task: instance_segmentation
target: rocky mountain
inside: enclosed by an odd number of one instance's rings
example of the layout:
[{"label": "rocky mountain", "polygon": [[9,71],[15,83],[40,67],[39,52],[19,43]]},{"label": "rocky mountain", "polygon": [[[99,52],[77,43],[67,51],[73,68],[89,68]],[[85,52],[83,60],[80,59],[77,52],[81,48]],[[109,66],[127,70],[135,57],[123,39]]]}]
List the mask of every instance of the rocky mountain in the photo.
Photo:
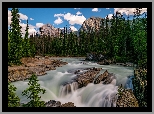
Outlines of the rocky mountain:
[{"label": "rocky mountain", "polygon": [[97,29],[95,30],[99,30],[101,25],[101,20],[104,18],[96,17],[90,17],[90,18],[84,21],[80,29],[79,28],[79,32],[82,31],[87,31],[92,32],[90,31]]},{"label": "rocky mountain", "polygon": [[[82,31],[91,32],[94,30],[98,30],[98,32],[101,26],[101,22],[103,18],[104,20],[104,26],[106,26],[105,23],[106,20],[104,18],[98,17],[91,17],[89,18],[83,22],[82,26],[81,27],[78,31],[73,31],[69,28],[67,28],[67,31],[68,35],[71,31],[73,32],[78,36],[80,35],[78,34]],[[38,35],[48,35],[56,37],[60,36],[60,33],[64,33],[64,28],[56,28],[50,24],[46,24],[42,26],[42,28],[41,26],[39,30],[40,34]],[[110,27],[111,26],[111,22],[108,22],[108,26]],[[132,23],[131,19],[130,22],[131,23]]]},{"label": "rocky mountain", "polygon": [[[97,17],[90,17],[90,18],[84,21],[80,29],[78,30],[80,31],[72,31],[78,36],[79,36],[79,32],[82,31],[86,31],[90,30],[91,31],[95,29],[98,30],[100,29],[101,21],[103,18]],[[64,33],[64,29],[62,28],[56,28],[50,24],[48,23],[49,24],[45,24],[41,27],[40,27],[39,31],[39,35],[47,35],[56,37],[60,36],[60,33]],[[68,27],[68,30],[67,28],[68,34],[73,30],[70,30]]]},{"label": "rocky mountain", "polygon": [[[82,31],[92,32],[94,30],[99,30],[101,25],[101,20],[104,18],[96,17],[90,17],[90,18],[84,21],[81,27],[78,31],[73,31],[77,36],[79,36],[79,32]],[[64,33],[64,29],[62,28],[56,28],[50,24],[46,24],[39,28],[40,35],[47,35],[56,37],[61,35],[60,34],[60,33]],[[72,30],[71,31],[68,27],[67,30],[68,34],[72,31]]]},{"label": "rocky mountain", "polygon": [[44,25],[41,27],[40,27],[39,31],[41,36],[42,35],[47,35],[56,37],[60,35],[61,31],[61,29],[60,28],[56,28],[50,24],[46,24]]},{"label": "rocky mountain", "polygon": [[[60,33],[64,34],[64,28],[56,28],[50,24],[48,23],[49,24],[44,24],[43,26],[39,28],[39,35],[47,35],[56,37],[60,36]],[[67,28],[67,33],[68,35],[71,31],[74,32],[69,28]],[[65,28],[65,30],[66,30],[66,29]],[[66,31],[65,32],[66,34]],[[75,30],[75,32],[76,32],[76,31]]]},{"label": "rocky mountain", "polygon": [[[104,18],[96,17],[91,17],[89,18],[83,22],[82,26],[81,27],[78,32],[79,34],[80,31],[84,31],[89,32],[87,31],[91,32],[95,30],[99,31],[101,26],[102,26],[102,22],[101,24],[102,19],[104,19],[104,26],[107,26],[105,25],[106,21]],[[108,27],[112,26],[111,25],[110,21],[109,23],[108,21]]]}]

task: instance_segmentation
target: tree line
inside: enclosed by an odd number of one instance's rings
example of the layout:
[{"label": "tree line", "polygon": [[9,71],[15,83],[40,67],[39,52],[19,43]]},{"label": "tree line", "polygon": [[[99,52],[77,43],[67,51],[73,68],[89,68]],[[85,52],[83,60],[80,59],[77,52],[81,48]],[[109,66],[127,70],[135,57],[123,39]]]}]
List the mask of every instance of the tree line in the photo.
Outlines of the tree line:
[{"label": "tree line", "polygon": [[[61,37],[41,36],[32,36],[31,35],[30,40],[34,45],[36,52],[37,55],[41,55],[46,56],[44,55],[61,56],[86,56],[87,53],[93,52],[102,54],[106,56],[110,59],[113,59],[118,62],[132,62],[139,65],[139,66],[143,66],[146,67],[147,59],[147,14],[143,17],[140,12],[140,8],[136,8],[136,12],[134,12],[133,20],[129,20],[129,15],[126,20],[120,12],[118,12],[110,19],[109,20],[108,15],[106,19],[102,19],[101,22],[100,30],[98,31],[94,29],[93,31],[80,31],[79,34],[79,38],[75,33],[71,32],[68,35],[67,28],[68,27],[64,27],[64,33],[59,36]],[[109,25],[110,22],[110,27]]]},{"label": "tree line", "polygon": [[[112,16],[112,20],[107,17],[101,20],[101,24],[100,29],[99,31],[95,30],[95,29],[91,32],[80,31],[79,36],[79,38],[75,33],[71,32],[68,35],[67,28],[68,27],[64,27],[64,34],[60,34],[60,37],[42,36],[32,36],[28,39],[28,19],[27,22],[26,33],[24,38],[22,38],[21,33],[21,27],[19,24],[19,13],[18,15],[19,10],[14,8],[13,8],[11,12],[12,12],[12,22],[10,26],[10,29],[8,33],[9,38],[8,41],[8,52],[9,64],[13,64],[20,63],[20,59],[23,57],[33,56],[37,55],[41,55],[46,56],[44,55],[61,56],[86,56],[87,53],[94,52],[102,54],[106,56],[110,59],[113,59],[118,62],[132,62],[138,64],[139,66],[143,66],[146,67],[147,59],[147,15],[141,17],[140,8],[136,8],[136,12],[134,12],[133,20],[129,20],[129,15],[126,20],[121,13],[117,12],[116,13],[116,14]],[[110,27],[109,25],[110,22]]]},{"label": "tree line", "polygon": [[10,25],[10,29],[8,31],[8,65],[13,65],[13,64],[17,65],[21,64],[20,58],[21,59],[23,57],[27,57],[34,56],[35,54],[35,48],[34,46],[30,41],[28,37],[29,33],[28,32],[29,27],[28,24],[28,19],[27,21],[26,32],[24,37],[22,37],[21,28],[22,28],[19,23],[19,19],[20,15],[17,13],[19,13],[19,9],[17,8],[12,8],[12,11],[11,9],[12,16],[11,21],[12,21]]}]

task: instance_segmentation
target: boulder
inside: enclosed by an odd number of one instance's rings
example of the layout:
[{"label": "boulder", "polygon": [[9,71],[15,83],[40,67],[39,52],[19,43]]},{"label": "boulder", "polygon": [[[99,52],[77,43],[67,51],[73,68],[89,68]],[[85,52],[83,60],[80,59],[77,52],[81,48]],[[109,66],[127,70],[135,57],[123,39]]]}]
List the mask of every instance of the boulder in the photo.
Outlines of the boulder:
[{"label": "boulder", "polygon": [[59,107],[77,107],[73,105],[75,104],[71,102],[70,102],[63,104]]},{"label": "boulder", "polygon": [[115,74],[111,73],[109,73],[107,77],[104,79],[102,80],[104,80],[103,83],[104,84],[109,84],[114,80],[112,79],[116,79],[116,78]]},{"label": "boulder", "polygon": [[96,84],[100,83],[100,82],[105,80],[109,74],[107,70],[102,74],[101,74],[94,80],[94,84]]},{"label": "boulder", "polygon": [[60,107],[61,106],[61,102],[59,101],[51,100],[45,103],[46,108],[47,107]]},{"label": "boulder", "polygon": [[115,74],[111,73],[110,74],[107,70],[102,74],[101,74],[94,80],[94,84],[99,84],[102,80],[103,82],[103,84],[109,84],[114,80],[112,79],[116,79],[116,78]]},{"label": "boulder", "polygon": [[45,103],[46,108],[47,107],[77,107],[73,105],[75,104],[71,102],[70,102],[63,104],[62,105],[60,101],[51,100]]},{"label": "boulder", "polygon": [[96,63],[102,65],[107,65],[111,64],[111,60],[105,60],[107,59],[103,60],[99,62]]},{"label": "boulder", "polygon": [[93,61],[100,61],[105,59],[105,58],[102,54],[92,53],[87,53],[86,59],[84,60]]},{"label": "boulder", "polygon": [[[70,92],[71,92],[71,86],[75,87],[74,91],[75,89],[76,91],[76,89],[84,87],[88,85],[88,84],[93,82],[96,75],[100,72],[101,68],[86,68],[82,70],[88,70],[84,72],[83,72],[79,74],[78,74],[73,78],[72,79],[70,82],[67,82],[61,85],[63,86],[62,93],[66,95],[67,94]],[[73,84],[75,85],[72,85]]]},{"label": "boulder", "polygon": [[75,80],[78,82],[79,88],[86,86],[88,85],[86,84],[92,83],[95,77],[100,71],[102,69],[98,68],[91,68],[91,69],[77,76],[77,78]]}]

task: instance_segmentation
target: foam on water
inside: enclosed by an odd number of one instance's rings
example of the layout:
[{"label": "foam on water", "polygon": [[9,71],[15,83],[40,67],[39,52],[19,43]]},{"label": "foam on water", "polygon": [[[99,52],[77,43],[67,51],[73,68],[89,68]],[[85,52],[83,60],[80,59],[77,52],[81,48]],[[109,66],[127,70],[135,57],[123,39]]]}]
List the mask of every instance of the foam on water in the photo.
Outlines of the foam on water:
[{"label": "foam on water", "polygon": [[[41,99],[45,101],[54,100],[59,101],[62,103],[73,102],[75,106],[80,107],[114,107],[117,105],[115,104],[117,97],[116,95],[117,91],[118,85],[122,84],[125,88],[133,88],[132,83],[131,77],[129,78],[127,77],[133,75],[133,68],[129,67],[125,67],[113,65],[99,65],[96,63],[89,62],[85,62],[85,64],[84,64],[80,62],[84,62],[78,59],[70,58],[63,58],[62,61],[64,61],[68,62],[68,64],[61,67],[57,67],[56,70],[47,71],[47,74],[43,76],[38,77],[41,88],[42,88],[46,89],[46,93],[42,95],[41,93]],[[81,68],[92,68],[90,67],[95,67],[102,68],[101,74],[102,73],[107,69],[109,73],[114,73],[116,77],[111,83],[112,84],[105,84],[107,85],[102,84],[102,81],[100,84],[96,84],[90,83],[85,87],[83,87],[79,89],[77,89],[77,83],[73,83],[69,85],[71,88],[71,93],[67,92],[67,94],[64,94],[64,90],[68,90],[68,87],[66,87],[62,86],[63,83],[71,81],[72,78],[76,75],[72,73],[68,73],[68,70],[72,69]],[[29,100],[22,96],[21,97],[21,92],[28,87],[28,81],[18,81],[11,84],[14,84],[17,88],[17,94],[20,98],[22,102],[28,102]]]}]

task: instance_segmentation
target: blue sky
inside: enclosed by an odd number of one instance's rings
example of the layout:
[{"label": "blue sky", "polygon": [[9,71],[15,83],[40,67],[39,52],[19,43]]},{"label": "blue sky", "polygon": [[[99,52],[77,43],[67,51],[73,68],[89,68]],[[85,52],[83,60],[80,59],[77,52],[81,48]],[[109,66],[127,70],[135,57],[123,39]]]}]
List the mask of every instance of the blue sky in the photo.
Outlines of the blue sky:
[{"label": "blue sky", "polygon": [[[30,27],[29,32],[30,33],[37,32],[39,27],[43,25],[44,24],[50,23],[52,25],[57,28],[62,28],[66,26],[67,24],[67,27],[71,27],[71,29],[76,30],[78,30],[81,26],[84,21],[89,18],[93,16],[96,17],[100,17],[105,18],[108,14],[110,18],[116,11],[118,11],[124,14],[125,18],[128,14],[132,17],[131,15],[133,14],[134,8],[19,8],[20,18],[20,24],[22,27],[23,28],[22,31],[24,34],[24,30],[26,26],[26,21],[28,18]],[[10,24],[11,14],[10,10],[13,8],[9,8],[8,11],[8,25]],[[144,8],[143,11],[146,11],[146,8]]]}]

